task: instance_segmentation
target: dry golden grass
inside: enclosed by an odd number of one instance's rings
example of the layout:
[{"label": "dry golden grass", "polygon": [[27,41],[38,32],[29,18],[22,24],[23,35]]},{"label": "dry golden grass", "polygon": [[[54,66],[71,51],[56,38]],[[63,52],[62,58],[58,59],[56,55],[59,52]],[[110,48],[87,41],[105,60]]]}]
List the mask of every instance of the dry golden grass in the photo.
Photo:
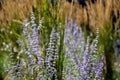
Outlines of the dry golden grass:
[{"label": "dry golden grass", "polygon": [[78,24],[82,24],[87,25],[88,23],[90,27],[93,31],[97,28],[95,27],[98,27],[102,30],[106,29],[105,28],[106,23],[111,23],[110,25],[112,26],[112,19],[113,15],[111,14],[114,14],[117,20],[116,19],[115,28],[116,30],[117,28],[120,24],[120,7],[119,3],[120,5],[120,0],[114,1],[116,0],[106,0],[106,1],[105,5],[102,1],[103,0],[96,0],[96,3],[92,4],[94,3],[86,2],[87,6],[85,7],[84,8],[77,3],[73,4],[75,5],[69,4],[71,3],[66,4],[66,8],[67,14],[73,16],[71,17],[76,18]]},{"label": "dry golden grass", "polygon": [[[93,4],[89,2],[87,2],[87,6],[83,8],[83,7],[79,5],[75,0],[74,2],[74,6],[72,2],[71,4],[64,0],[63,0],[64,4],[62,4],[63,7],[61,8],[60,6],[59,14],[62,15],[64,13],[66,13],[66,20],[68,16],[72,16],[75,20],[76,18],[77,23],[80,24],[86,25],[89,24],[89,25],[92,29],[96,29],[94,28],[99,27],[100,29],[104,29],[104,25],[108,22],[109,22],[113,19],[112,18],[111,14],[114,13],[116,18],[117,18],[117,20],[115,24],[115,28],[116,30],[119,24],[120,26],[120,7],[119,3],[120,5],[120,0],[115,1],[111,0],[107,0],[105,4],[105,7],[104,5],[102,1],[103,0],[97,0],[97,2]],[[22,20],[30,15],[29,13],[30,13],[32,5],[34,5],[36,7],[38,6],[36,2],[36,0],[6,0],[2,6],[2,9],[0,11],[0,28],[1,26],[5,27],[9,26],[11,23],[11,22],[13,19]],[[61,4],[60,5],[61,7]],[[51,10],[52,12],[52,9]]]},{"label": "dry golden grass", "polygon": [[[102,30],[106,29],[105,28],[106,23],[108,23],[112,26],[110,27],[114,26],[112,25],[113,21],[112,23],[113,14],[115,14],[115,10],[117,12],[119,12],[120,10],[120,6],[114,7],[119,4],[120,4],[120,0],[117,0],[116,2],[112,0],[107,0],[105,4],[105,7],[104,5],[101,1],[103,0],[99,0],[95,3],[97,4],[92,4],[88,5],[88,9],[89,21],[90,26],[95,29],[95,27],[98,27]],[[118,27],[118,23],[120,23],[120,22],[117,21],[120,19],[120,17],[118,18],[116,17],[120,15],[119,14],[116,14],[116,16],[115,16],[117,20],[116,19],[117,23],[115,26],[116,29]]]},{"label": "dry golden grass", "polygon": [[88,17],[87,18],[87,13],[85,9],[86,8],[84,8],[81,6],[75,1],[73,5],[73,3],[70,4],[69,2],[66,2],[65,7],[65,9],[67,17],[70,16],[75,19],[76,19],[77,23],[79,24],[83,24],[87,23]]},{"label": "dry golden grass", "polygon": [[31,10],[32,5],[34,4],[34,0],[8,0],[4,1],[4,3],[2,5],[2,9],[0,11],[0,27],[4,27],[8,28],[9,27],[6,27],[10,25],[12,20],[15,19],[22,20],[27,17],[28,17]]}]

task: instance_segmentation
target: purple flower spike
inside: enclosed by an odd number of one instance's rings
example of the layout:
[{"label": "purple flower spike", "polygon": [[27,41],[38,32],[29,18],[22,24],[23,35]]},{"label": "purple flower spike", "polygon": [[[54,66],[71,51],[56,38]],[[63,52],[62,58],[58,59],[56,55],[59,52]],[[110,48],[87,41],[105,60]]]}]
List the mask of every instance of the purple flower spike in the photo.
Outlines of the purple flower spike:
[{"label": "purple flower spike", "polygon": [[58,48],[57,42],[57,38],[58,38],[55,28],[55,26],[52,30],[51,34],[50,35],[50,40],[48,50],[47,48],[46,61],[47,73],[48,77],[52,80],[53,79],[54,80],[55,79],[56,80],[57,78],[57,71],[55,65],[56,67],[56,61],[58,58],[58,50],[57,46]]},{"label": "purple flower spike", "polygon": [[95,69],[96,67],[95,74],[96,72],[95,78],[98,80],[102,80],[103,79],[102,75],[103,76],[104,62],[104,53],[101,53],[101,59],[97,61],[96,65]]}]

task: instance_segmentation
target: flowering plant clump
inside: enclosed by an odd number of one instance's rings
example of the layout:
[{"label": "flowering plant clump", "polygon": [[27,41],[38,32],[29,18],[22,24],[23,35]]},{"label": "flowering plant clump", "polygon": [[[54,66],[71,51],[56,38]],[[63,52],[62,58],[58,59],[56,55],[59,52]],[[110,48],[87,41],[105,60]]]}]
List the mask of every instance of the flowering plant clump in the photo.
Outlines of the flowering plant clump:
[{"label": "flowering plant clump", "polygon": [[[74,23],[70,17],[67,24],[64,28],[64,38],[61,37],[61,32],[59,28],[59,26],[54,26],[51,31],[47,48],[43,49],[46,51],[42,51],[41,48],[43,48],[40,44],[42,43],[41,38],[42,35],[38,34],[41,33],[38,31],[42,28],[42,24],[43,20],[41,19],[38,26],[35,22],[35,17],[33,11],[31,17],[31,22],[24,21],[23,26],[23,36],[20,37],[17,41],[20,47],[19,52],[17,58],[18,59],[16,64],[11,68],[9,74],[13,80],[103,80],[103,76],[104,58],[104,54],[103,50],[100,45],[99,47],[98,41],[99,35],[99,29],[97,29],[96,33],[96,37],[92,42],[92,39],[88,36],[86,40],[85,41],[84,35],[81,28],[77,26],[77,25],[75,22]],[[61,46],[65,49],[61,50],[59,49],[62,49]],[[62,75],[60,72],[58,71],[62,71]],[[64,57],[62,60],[62,56]],[[65,45],[60,45],[63,44]]]},{"label": "flowering plant clump", "polygon": [[64,71],[66,75],[64,78],[66,79],[64,80],[93,80],[91,79],[98,80],[103,80],[103,76],[104,60],[104,55],[103,51],[99,45],[98,44],[99,32],[97,28],[96,34],[96,38],[92,41],[90,41],[90,37],[88,35],[86,43],[85,40],[84,35],[81,28],[76,25],[76,23],[75,23],[70,19],[68,20],[68,24],[65,28],[65,35],[64,40],[66,53],[65,56],[64,65],[65,65],[64,67]]}]

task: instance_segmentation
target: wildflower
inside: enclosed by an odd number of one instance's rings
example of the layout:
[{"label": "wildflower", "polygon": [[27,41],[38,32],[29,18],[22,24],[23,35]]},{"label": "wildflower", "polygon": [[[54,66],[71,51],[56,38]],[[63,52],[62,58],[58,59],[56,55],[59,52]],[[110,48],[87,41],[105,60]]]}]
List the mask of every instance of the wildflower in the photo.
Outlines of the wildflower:
[{"label": "wildflower", "polygon": [[71,74],[71,69],[70,71],[69,67],[66,67],[68,74],[67,79],[65,80],[73,80],[73,76]]},{"label": "wildflower", "polygon": [[58,54],[57,41],[57,36],[55,28],[55,26],[52,30],[51,35],[50,33],[50,38],[49,47],[47,48],[46,61],[46,65],[48,77],[51,79],[57,79],[57,71],[55,67],[56,65],[56,61],[58,58]]},{"label": "wildflower", "polygon": [[98,59],[95,67],[96,68],[95,73],[96,75],[95,76],[96,80],[102,80],[103,79],[102,75],[103,75],[104,61],[104,53],[101,53],[100,57],[101,57],[99,61]]},{"label": "wildflower", "polygon": [[39,30],[41,29],[43,25],[42,25],[44,18],[43,16],[42,19],[40,19],[38,27],[38,31]]},{"label": "wildflower", "polygon": [[[65,28],[65,33],[64,40],[66,53],[65,58],[68,58],[64,60],[69,61],[73,62],[72,63],[66,64],[71,70],[71,72],[75,71],[75,73],[78,73],[77,77],[78,78],[74,77],[74,79],[87,80],[96,79],[94,80],[102,79],[103,70],[104,62],[104,58],[103,58],[104,56],[100,57],[98,56],[102,54],[99,51],[98,43],[99,33],[99,29],[97,29],[96,33],[96,37],[92,42],[91,44],[90,37],[88,36],[86,45],[85,43],[84,36],[82,31],[80,27],[77,26],[75,22],[73,24],[72,19],[71,21],[69,17],[69,21],[66,27]],[[75,74],[71,74],[71,76],[77,76]],[[72,65],[69,64],[74,64]],[[102,65],[100,66],[97,65]],[[102,58],[102,62],[101,60]],[[68,59],[70,60],[67,60]]]},{"label": "wildflower", "polygon": [[81,70],[81,75],[80,73],[81,77],[81,80],[85,80],[90,79],[89,75],[90,69],[90,58],[89,54],[90,56],[89,49],[90,41],[89,43],[90,40],[88,36],[87,41],[86,48],[83,55],[83,62],[81,68],[80,72]]},{"label": "wildflower", "polygon": [[74,79],[78,79],[79,80],[80,79],[79,75],[80,76],[81,60],[83,60],[80,58],[82,58],[81,54],[78,53],[80,52],[84,52],[84,38],[83,33],[80,27],[78,27],[76,23],[71,20],[73,19],[69,18],[68,21],[68,23],[65,27],[65,34],[64,38],[65,48],[66,51],[65,58],[68,58],[68,56],[70,60],[68,60],[72,62],[70,66],[70,63],[65,65],[69,65],[67,66],[74,68],[70,70],[72,71],[71,72],[75,70],[77,74],[72,75],[74,74],[70,75],[75,77],[74,78]]},{"label": "wildflower", "polygon": [[44,61],[41,55],[40,48],[40,44],[39,40],[40,42],[39,37],[37,26],[37,24],[35,22],[35,17],[32,11],[31,20],[31,25],[30,27],[30,23],[29,23],[25,21],[24,24],[23,32],[25,37],[26,37],[26,41],[28,44],[28,46],[27,47],[29,52],[26,52],[28,55],[31,54],[32,50],[33,52],[37,57],[38,61],[38,63],[41,67],[42,66],[44,65]]}]

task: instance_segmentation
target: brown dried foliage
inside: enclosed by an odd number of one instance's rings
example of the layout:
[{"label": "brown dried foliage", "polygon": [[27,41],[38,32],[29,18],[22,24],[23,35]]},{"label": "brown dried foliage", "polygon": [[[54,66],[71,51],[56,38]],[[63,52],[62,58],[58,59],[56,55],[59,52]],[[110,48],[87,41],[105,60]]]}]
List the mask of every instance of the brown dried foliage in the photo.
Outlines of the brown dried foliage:
[{"label": "brown dried foliage", "polygon": [[0,10],[0,27],[3,27],[8,28],[8,27],[11,23],[13,19],[22,20],[27,17],[29,16],[29,12],[31,11],[31,8],[34,3],[32,2],[35,0],[5,0],[3,4],[2,3],[2,8]]},{"label": "brown dried foliage", "polygon": [[[119,24],[120,26],[120,0],[106,0],[106,1],[105,5],[102,1],[103,0],[96,0],[96,3],[93,4],[89,2],[86,2],[87,6],[86,7],[82,7],[82,6],[78,4],[76,0],[74,1],[74,5],[72,2],[71,4],[64,0],[62,1],[64,1],[64,5],[59,5],[63,7],[59,9],[61,15],[63,12],[66,13],[66,20],[68,16],[72,16],[76,20],[78,24],[82,24],[86,26],[88,23],[90,27],[95,30],[96,28],[97,27],[98,27],[103,30],[104,29],[104,25],[108,22],[111,22],[112,20],[112,15],[110,15],[114,13],[114,14],[117,20],[116,21],[114,24],[115,24],[115,28],[116,30]],[[36,4],[36,0],[6,0],[2,6],[2,9],[0,11],[0,27],[2,26],[6,27],[12,23],[10,22],[14,19],[22,20],[30,15],[29,13],[30,13],[32,5],[34,5],[38,7],[38,6],[34,4]]]},{"label": "brown dried foliage", "polygon": [[90,2],[86,2],[87,6],[83,7],[78,4],[79,3],[74,3],[74,5],[70,4],[66,4],[67,8],[66,6],[67,14],[70,15],[77,20],[77,23],[80,24],[86,25],[89,24],[90,28],[93,30],[97,29],[95,28],[98,27],[102,30],[106,29],[105,28],[104,25],[105,27],[106,23],[109,23],[107,22],[111,23],[112,26],[112,21],[113,13],[115,18],[116,16],[116,22],[114,23],[115,25],[115,29],[117,29],[117,28],[120,24],[120,7],[119,3],[120,5],[120,0],[106,0],[106,3],[103,3],[102,0],[96,0],[96,2],[94,4]]}]

